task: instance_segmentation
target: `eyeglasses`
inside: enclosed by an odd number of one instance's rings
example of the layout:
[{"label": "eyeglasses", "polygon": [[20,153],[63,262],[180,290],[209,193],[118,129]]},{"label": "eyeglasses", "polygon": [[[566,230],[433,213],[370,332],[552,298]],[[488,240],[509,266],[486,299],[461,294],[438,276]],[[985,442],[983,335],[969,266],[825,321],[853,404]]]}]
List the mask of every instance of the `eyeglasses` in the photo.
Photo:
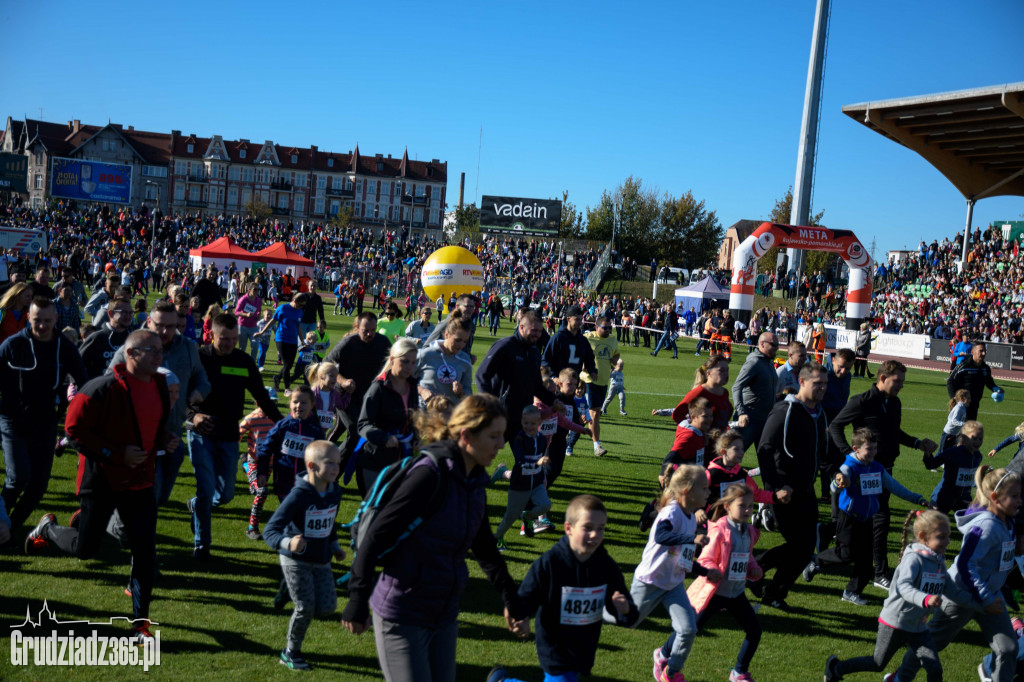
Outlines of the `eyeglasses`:
[{"label": "eyeglasses", "polygon": [[133,311],[129,310],[115,309],[109,311],[109,315],[131,315]]},{"label": "eyeglasses", "polygon": [[163,354],[163,347],[137,347],[127,350],[134,350],[140,352],[150,352],[159,354]]}]

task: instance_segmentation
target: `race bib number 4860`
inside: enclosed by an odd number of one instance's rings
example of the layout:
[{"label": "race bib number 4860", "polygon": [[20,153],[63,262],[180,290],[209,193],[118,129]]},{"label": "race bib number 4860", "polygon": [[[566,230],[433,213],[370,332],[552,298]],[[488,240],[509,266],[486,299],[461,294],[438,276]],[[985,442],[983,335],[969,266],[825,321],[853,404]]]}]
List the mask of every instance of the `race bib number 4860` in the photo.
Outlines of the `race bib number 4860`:
[{"label": "race bib number 4860", "polygon": [[565,625],[588,625],[599,622],[602,617],[606,591],[606,584],[596,587],[586,587],[586,588],[563,586],[561,597],[561,613],[560,624]]}]

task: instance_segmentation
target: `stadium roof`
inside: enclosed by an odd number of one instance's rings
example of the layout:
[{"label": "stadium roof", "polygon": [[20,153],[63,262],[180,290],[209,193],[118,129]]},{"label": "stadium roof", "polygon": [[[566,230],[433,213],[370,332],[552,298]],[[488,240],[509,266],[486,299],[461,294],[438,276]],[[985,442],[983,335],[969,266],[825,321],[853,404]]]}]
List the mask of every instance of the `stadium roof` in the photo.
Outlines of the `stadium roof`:
[{"label": "stadium roof", "polygon": [[969,200],[1002,195],[1024,196],[1024,82],[914,97],[878,101],[844,106],[841,111],[856,121],[914,151],[934,166]]}]

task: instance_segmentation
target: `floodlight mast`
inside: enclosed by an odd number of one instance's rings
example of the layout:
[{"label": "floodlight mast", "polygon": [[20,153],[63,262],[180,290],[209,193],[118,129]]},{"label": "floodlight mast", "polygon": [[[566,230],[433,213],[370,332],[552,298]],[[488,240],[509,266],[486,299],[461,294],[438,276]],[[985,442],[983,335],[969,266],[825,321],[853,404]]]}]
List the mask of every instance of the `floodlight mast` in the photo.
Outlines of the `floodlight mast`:
[{"label": "floodlight mast", "polygon": [[[830,8],[830,0],[817,0],[817,5],[806,88],[798,153],[798,159],[791,206],[790,225],[808,225],[810,218],[810,205],[813,183],[817,140],[819,128],[819,117]],[[796,271],[798,291],[800,277],[805,265],[805,254],[803,250],[790,248],[785,254],[779,253],[777,266],[785,266],[784,272]],[[776,287],[781,288],[784,284],[776,280]]]}]

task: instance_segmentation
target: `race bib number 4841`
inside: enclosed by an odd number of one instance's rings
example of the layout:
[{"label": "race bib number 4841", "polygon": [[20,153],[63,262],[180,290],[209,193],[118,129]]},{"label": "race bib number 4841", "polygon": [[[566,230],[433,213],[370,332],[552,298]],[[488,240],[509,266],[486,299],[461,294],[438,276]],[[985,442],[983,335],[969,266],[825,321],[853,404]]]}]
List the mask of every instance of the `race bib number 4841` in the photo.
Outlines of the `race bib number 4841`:
[{"label": "race bib number 4841", "polygon": [[602,617],[606,591],[606,584],[596,587],[577,587],[563,586],[561,597],[561,611],[560,624],[565,625],[588,625],[599,622]]},{"label": "race bib number 4841", "polygon": [[306,512],[303,534],[307,538],[323,539],[329,537],[331,531],[334,525],[337,512],[337,505],[326,509],[317,509],[313,507],[309,508]]}]

